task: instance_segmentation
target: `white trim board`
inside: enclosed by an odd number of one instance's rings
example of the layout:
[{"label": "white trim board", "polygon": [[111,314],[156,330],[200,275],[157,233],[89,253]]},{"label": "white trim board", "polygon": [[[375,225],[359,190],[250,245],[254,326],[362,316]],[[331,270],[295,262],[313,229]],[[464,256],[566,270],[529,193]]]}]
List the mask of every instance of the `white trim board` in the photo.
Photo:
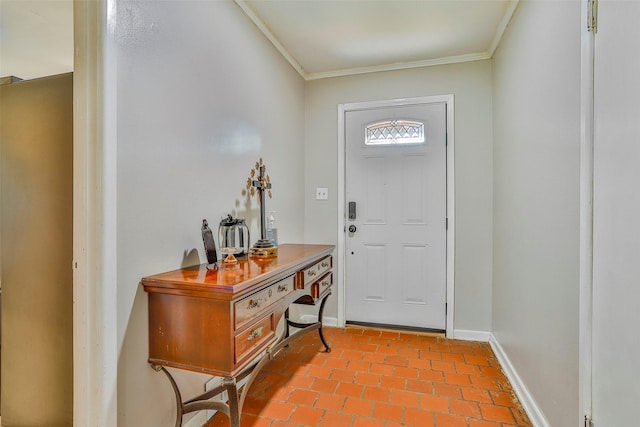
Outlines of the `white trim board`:
[{"label": "white trim board", "polygon": [[111,427],[117,426],[117,375],[118,369],[116,259],[116,158],[115,144],[104,144],[115,139],[117,108],[115,92],[117,68],[114,33],[109,30],[109,17],[114,15],[115,2],[108,0],[97,0],[90,2],[74,2],[74,114],[73,245],[73,324],[74,358],[73,425]]},{"label": "white trim board", "polygon": [[[580,230],[579,251],[580,255],[579,272],[579,398],[579,415],[591,418],[592,412],[593,318],[593,224],[594,217],[593,208],[594,152],[595,123],[594,110],[594,71],[595,49],[595,34],[582,25],[581,34],[581,71],[580,82],[581,88],[580,111]],[[587,22],[589,4],[581,1],[581,22]]]},{"label": "white trim board", "polygon": [[515,368],[504,350],[493,333],[490,333],[489,343],[501,366],[513,388],[518,398],[534,427],[552,427],[546,419],[535,401],[522,380],[519,376]]},{"label": "white trim board", "polygon": [[446,324],[446,336],[451,339],[454,334],[454,318],[455,306],[454,302],[455,242],[455,190],[454,155],[455,151],[454,134],[454,94],[443,95],[419,97],[377,101],[338,104],[338,110],[338,211],[338,226],[336,268],[336,288],[338,315],[337,320],[337,326],[344,327],[346,323],[346,313],[345,266],[346,257],[345,250],[345,235],[346,217],[345,184],[346,180],[345,157],[346,142],[345,137],[345,118],[346,112],[375,108],[436,103],[446,103],[446,129],[447,133],[446,166],[447,181],[446,185],[448,226],[446,240],[446,301],[447,305]]},{"label": "white trim board", "polygon": [[[330,327],[338,327],[338,319],[334,317],[329,317],[323,316],[323,326]],[[313,323],[317,322],[318,315],[309,314],[305,314],[307,315],[302,315],[299,320],[302,323]]]},{"label": "white trim board", "polygon": [[489,342],[491,338],[491,332],[487,331],[465,330],[455,329],[453,333],[453,339],[463,340],[468,341]]}]

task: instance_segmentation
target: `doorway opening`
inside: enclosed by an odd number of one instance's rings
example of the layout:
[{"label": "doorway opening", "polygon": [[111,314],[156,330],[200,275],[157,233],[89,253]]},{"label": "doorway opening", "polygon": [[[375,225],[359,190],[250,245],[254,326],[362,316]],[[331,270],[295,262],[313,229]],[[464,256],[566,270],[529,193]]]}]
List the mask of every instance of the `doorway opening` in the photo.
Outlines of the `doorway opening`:
[{"label": "doorway opening", "polygon": [[440,336],[445,337],[445,331],[437,329],[424,328],[407,326],[403,326],[384,324],[353,321],[346,321],[346,327],[352,326],[357,327],[368,329],[383,330],[395,332],[408,332],[415,333],[419,335]]},{"label": "doorway opening", "polygon": [[[347,302],[348,298],[346,286],[347,278],[347,256],[351,254],[351,249],[347,252],[350,242],[346,241],[358,231],[349,232],[349,227],[353,230],[355,224],[349,221],[349,215],[347,195],[347,119],[349,115],[360,114],[368,110],[372,111],[386,109],[421,107],[433,108],[438,105],[442,107],[445,117],[444,127],[445,137],[445,172],[444,206],[445,218],[442,249],[444,306],[443,311],[444,321],[442,325],[447,337],[452,337],[454,329],[454,238],[455,232],[454,197],[454,95],[443,95],[379,101],[340,104],[338,110],[338,217],[337,280],[338,326],[345,326],[348,318]],[[428,244],[404,244],[405,252],[409,257],[414,256],[420,259],[427,252]],[[369,260],[385,259],[387,251],[384,243],[369,246],[371,256]],[[418,268],[412,273],[418,277],[423,271]],[[351,214],[357,213],[357,206],[352,205]],[[421,145],[416,138],[410,145]],[[422,303],[419,298],[413,298],[418,305]],[[418,175],[416,182],[420,182],[424,177]],[[411,222],[411,219],[404,218],[404,222]],[[377,156],[366,154],[370,159]],[[384,321],[375,323],[396,323]],[[416,164],[411,159],[408,164]],[[427,128],[427,142],[429,137]],[[371,164],[377,163],[375,159]],[[377,222],[368,220],[369,223]],[[431,329],[442,329],[437,327]]]}]

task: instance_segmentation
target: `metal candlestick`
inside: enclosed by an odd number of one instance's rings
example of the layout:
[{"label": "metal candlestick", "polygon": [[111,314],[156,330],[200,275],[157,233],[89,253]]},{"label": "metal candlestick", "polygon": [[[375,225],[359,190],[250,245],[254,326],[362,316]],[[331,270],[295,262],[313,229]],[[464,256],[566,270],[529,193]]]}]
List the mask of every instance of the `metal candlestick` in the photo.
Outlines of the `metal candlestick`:
[{"label": "metal candlestick", "polygon": [[269,198],[272,198],[271,187],[272,189],[271,181],[269,175],[265,175],[266,167],[263,163],[262,157],[258,162],[256,162],[255,167],[250,171],[250,176],[247,180],[247,188],[250,192],[251,196],[257,195],[260,202],[260,219],[261,239],[255,243],[253,249],[255,249],[254,253],[261,249],[263,250],[274,247],[273,242],[266,238],[266,213],[264,192],[267,192]]}]

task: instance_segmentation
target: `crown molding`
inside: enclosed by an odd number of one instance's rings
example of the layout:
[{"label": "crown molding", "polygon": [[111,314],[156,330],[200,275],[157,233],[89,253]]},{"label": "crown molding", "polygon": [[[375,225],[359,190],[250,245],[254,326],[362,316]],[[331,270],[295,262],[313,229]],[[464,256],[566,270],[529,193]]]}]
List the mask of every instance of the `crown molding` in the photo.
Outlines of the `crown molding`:
[{"label": "crown molding", "polygon": [[292,55],[288,51],[266,25],[255,13],[244,0],[234,0],[235,2],[242,10],[246,15],[258,28],[267,38],[296,71],[302,77],[306,80],[306,73],[302,67]]},{"label": "crown molding", "polygon": [[370,73],[390,71],[450,64],[491,59],[517,7],[519,0],[510,0],[504,15],[497,28],[493,39],[487,51],[468,54],[445,57],[416,61],[344,69],[322,72],[308,73],[271,31],[258,15],[252,10],[245,0],[233,0],[245,14],[267,38],[279,52],[302,78],[306,81]]},{"label": "crown molding", "polygon": [[496,32],[488,50],[489,56],[492,57],[500,42],[508,25],[510,22],[517,7],[519,3],[519,0],[511,0],[509,3],[501,21],[496,28]]},{"label": "crown molding", "polygon": [[442,65],[464,62],[468,62],[489,59],[491,57],[488,52],[481,52],[469,54],[461,55],[417,61],[372,66],[338,70],[325,72],[309,73],[305,74],[305,80],[314,80],[326,78],[339,77],[360,74],[379,72],[400,70],[414,68]]}]

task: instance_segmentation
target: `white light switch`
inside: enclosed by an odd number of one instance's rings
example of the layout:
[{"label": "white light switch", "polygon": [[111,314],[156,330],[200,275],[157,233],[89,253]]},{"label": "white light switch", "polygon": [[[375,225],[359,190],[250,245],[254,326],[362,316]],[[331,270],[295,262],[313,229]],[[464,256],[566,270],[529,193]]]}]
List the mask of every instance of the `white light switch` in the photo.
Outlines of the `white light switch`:
[{"label": "white light switch", "polygon": [[316,200],[328,200],[328,188],[316,188]]}]

